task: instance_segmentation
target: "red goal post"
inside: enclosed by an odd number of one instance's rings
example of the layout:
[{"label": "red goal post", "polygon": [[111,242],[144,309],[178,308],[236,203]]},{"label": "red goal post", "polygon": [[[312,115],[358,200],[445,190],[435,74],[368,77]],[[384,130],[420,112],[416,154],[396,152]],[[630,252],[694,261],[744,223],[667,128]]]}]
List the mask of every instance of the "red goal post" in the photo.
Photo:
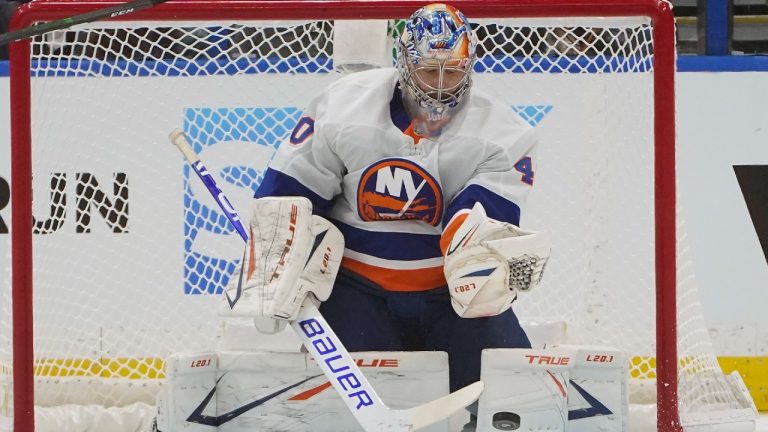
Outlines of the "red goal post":
[{"label": "red goal post", "polygon": [[[473,20],[483,18],[616,17],[646,17],[651,21],[653,52],[653,203],[655,263],[655,329],[658,431],[681,431],[678,410],[677,298],[676,291],[677,259],[675,149],[675,38],[674,19],[669,2],[656,0],[533,0],[512,2],[505,0],[457,0],[450,2]],[[32,198],[33,144],[31,93],[31,42],[23,41],[11,45],[12,155],[12,229],[13,367],[14,421],[16,430],[32,431],[34,422],[34,404],[35,356],[33,350],[33,215]],[[288,20],[390,19],[406,17],[425,2],[400,0],[386,1],[244,1],[232,0],[214,1],[184,0],[173,1],[117,18],[113,21],[188,21]],[[12,22],[12,29],[20,29],[36,22],[60,19],[116,4],[109,1],[38,1],[23,5]]]}]

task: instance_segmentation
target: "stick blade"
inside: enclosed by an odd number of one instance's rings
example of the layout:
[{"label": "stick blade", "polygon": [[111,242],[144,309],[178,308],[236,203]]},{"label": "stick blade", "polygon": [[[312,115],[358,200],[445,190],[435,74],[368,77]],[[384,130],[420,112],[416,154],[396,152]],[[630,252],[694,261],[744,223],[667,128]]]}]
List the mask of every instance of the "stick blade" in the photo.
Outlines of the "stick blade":
[{"label": "stick blade", "polygon": [[383,409],[369,412],[364,416],[356,417],[366,432],[409,432],[416,431],[448,418],[456,412],[467,407],[478,399],[484,388],[483,381],[478,381],[455,392],[413,408],[404,410],[392,410],[383,406]]},{"label": "stick blade", "polygon": [[432,401],[405,411],[406,418],[411,426],[409,430],[416,431],[449,417],[458,411],[465,408],[477,400],[484,388],[484,383],[480,380],[457,391]]}]

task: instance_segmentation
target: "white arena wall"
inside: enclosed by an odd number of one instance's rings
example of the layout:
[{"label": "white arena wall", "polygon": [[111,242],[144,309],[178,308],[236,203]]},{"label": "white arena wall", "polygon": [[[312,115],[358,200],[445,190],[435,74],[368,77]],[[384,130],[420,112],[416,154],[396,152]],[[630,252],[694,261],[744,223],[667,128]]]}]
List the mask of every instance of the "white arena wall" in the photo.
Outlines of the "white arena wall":
[{"label": "white arena wall", "polygon": [[[684,211],[686,227],[704,312],[720,356],[768,356],[768,274],[766,260],[733,170],[733,165],[768,165],[768,84],[768,72],[686,72],[678,74],[677,88],[680,203]],[[120,143],[117,136],[115,143],[103,148],[103,152],[124,152],[125,165],[140,164],[142,170],[167,170],[169,165],[180,166],[180,156],[167,142],[149,143]],[[0,219],[10,227],[10,205],[7,192],[10,184],[10,127],[9,78],[0,76]],[[201,157],[212,171],[223,165],[235,154],[243,165],[259,168],[264,166],[271,156],[271,148],[264,146],[257,152],[235,141],[203,151]],[[194,95],[186,95],[182,104],[163,104],[164,112],[153,111],[154,107],[147,107],[146,117],[135,123],[135,127],[164,128],[160,135],[168,133],[166,123],[156,120],[160,118],[177,118],[177,128],[185,121],[192,122],[196,112],[185,107],[196,107]],[[9,253],[10,235],[0,231],[0,284],[9,285]],[[167,146],[167,158],[148,161],[131,161],[131,152],[140,151],[142,145]],[[529,96],[519,101],[520,106],[538,107],[540,117],[531,120],[542,124],[553,107],[566,101],[541,101]],[[247,189],[230,187],[226,192],[237,208],[245,208],[251,194]],[[293,76],[295,87],[313,93],[323,86],[322,77],[310,83]],[[65,116],[74,135],[78,133],[77,123],[92,120],[75,110]],[[112,241],[117,251],[119,239],[99,235],[99,229],[105,230],[98,219],[93,225],[92,242]],[[157,207],[134,202],[142,199],[161,202],[165,197],[131,195],[132,209]],[[231,247],[220,251],[218,256],[237,258],[240,240],[232,236]],[[93,85],[103,86],[104,94],[116,95],[121,87],[97,80]],[[196,182],[190,182],[195,197],[207,196],[205,190]],[[514,99],[509,88],[490,88],[508,99]],[[64,241],[75,234],[73,228],[56,234]],[[237,81],[222,77],[217,85],[238,86]],[[249,106],[248,96],[243,93],[243,100],[234,106]],[[120,277],[116,274],[104,275],[92,274],[106,280]],[[179,278],[178,284],[185,284],[181,271],[169,276]],[[152,263],[152,254],[134,257]],[[148,80],[146,85],[166,86],[163,82]],[[36,179],[35,186],[45,186],[47,179]],[[300,106],[296,101],[284,100],[285,106]],[[130,179],[137,182],[152,182],[149,177]],[[147,300],[153,297],[149,292],[135,296]],[[47,209],[43,206],[34,210],[45,216]],[[195,242],[207,242],[204,234],[195,238]],[[116,100],[130,100],[130,95],[119,95]],[[205,95],[207,106],[213,106],[209,95]],[[93,173],[99,178],[112,173]],[[145,250],[151,250],[152,244],[148,242]],[[581,119],[573,118],[568,120],[577,123]],[[119,119],[119,106],[115,113]],[[150,217],[139,220],[151,221]]]}]

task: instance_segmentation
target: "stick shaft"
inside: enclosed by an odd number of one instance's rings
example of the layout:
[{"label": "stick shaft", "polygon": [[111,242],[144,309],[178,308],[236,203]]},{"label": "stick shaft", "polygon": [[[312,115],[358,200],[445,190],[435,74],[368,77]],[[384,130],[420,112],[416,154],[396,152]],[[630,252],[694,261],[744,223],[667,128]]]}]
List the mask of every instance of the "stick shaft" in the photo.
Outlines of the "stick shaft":
[{"label": "stick shaft", "polygon": [[4,45],[12,42],[37,36],[53,31],[65,29],[80,24],[87,23],[103,19],[113,18],[151,7],[157,4],[163,3],[169,0],[134,0],[125,3],[89,12],[58,20],[37,24],[18,30],[5,33],[0,35],[0,45]]},{"label": "stick shaft", "polygon": [[181,131],[176,129],[168,136],[172,143],[177,146],[190,164],[192,168],[209,191],[216,202],[243,240],[247,242],[248,238],[247,232],[242,223],[236,211],[222,190],[219,188],[214,179],[192,148]]}]

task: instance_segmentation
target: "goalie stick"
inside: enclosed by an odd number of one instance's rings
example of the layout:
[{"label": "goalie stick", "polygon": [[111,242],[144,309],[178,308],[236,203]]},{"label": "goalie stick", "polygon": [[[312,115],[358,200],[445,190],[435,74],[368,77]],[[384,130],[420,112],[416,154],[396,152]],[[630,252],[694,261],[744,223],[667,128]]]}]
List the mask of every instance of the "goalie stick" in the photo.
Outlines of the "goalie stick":
[{"label": "goalie stick", "polygon": [[112,18],[148,8],[169,0],[135,0],[105,8],[92,11],[70,17],[44,23],[40,23],[18,30],[0,34],[0,45],[4,45],[12,42],[37,36],[53,31],[65,29],[78,24],[82,24],[104,19]]},{"label": "goalie stick", "polygon": [[[447,418],[455,412],[466,407],[478,399],[484,387],[483,383],[479,381],[469,385],[455,392],[413,408],[402,410],[394,410],[387,407],[381,400],[360,370],[351,356],[310,298],[305,298],[296,319],[289,322],[291,326],[360,425],[368,432],[381,431],[415,431]],[[248,241],[247,233],[236,212],[196,154],[181,131],[176,129],[169,136],[170,141],[179,148],[244,241]]]}]

